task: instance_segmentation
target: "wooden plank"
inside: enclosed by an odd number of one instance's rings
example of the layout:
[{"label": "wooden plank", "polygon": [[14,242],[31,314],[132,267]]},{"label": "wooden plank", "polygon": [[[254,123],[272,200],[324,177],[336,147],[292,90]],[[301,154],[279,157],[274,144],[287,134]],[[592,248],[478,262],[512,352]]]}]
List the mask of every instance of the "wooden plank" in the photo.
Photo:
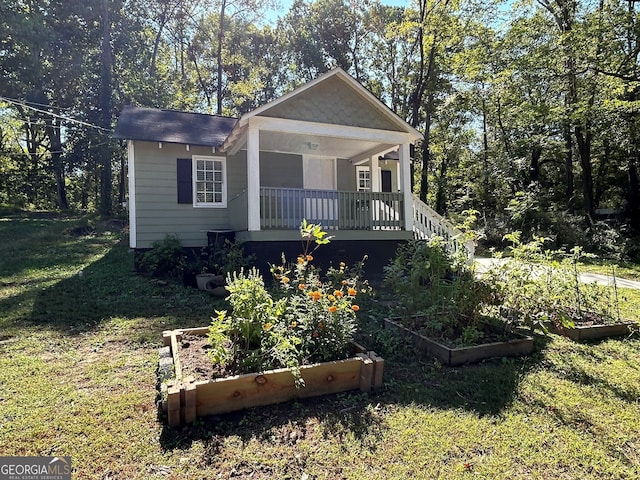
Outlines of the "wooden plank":
[{"label": "wooden plank", "polygon": [[385,328],[390,328],[399,332],[409,337],[416,348],[426,354],[436,358],[445,364],[455,366],[490,358],[494,357],[515,356],[530,354],[534,348],[534,342],[532,337],[525,337],[512,340],[505,342],[495,342],[474,346],[458,348],[450,348],[436,341],[408,329],[399,323],[393,320],[385,319]]},{"label": "wooden plank", "polygon": [[362,362],[360,374],[360,390],[364,392],[369,392],[373,386],[374,378],[374,373],[375,365],[373,360],[369,358],[367,354],[363,353],[360,353],[356,355],[363,360]]},{"label": "wooden plank", "polygon": [[206,327],[202,327],[186,329],[181,329],[177,330],[179,339],[182,335],[188,335],[207,336],[209,332],[209,328],[208,326]]},{"label": "wooden plank", "polygon": [[507,342],[498,342],[470,347],[451,349],[450,358],[450,365],[460,365],[485,359],[495,357],[501,357],[525,355],[532,352],[534,346],[532,338],[511,340]]},{"label": "wooden plank", "polygon": [[181,381],[182,375],[181,367],[179,357],[179,350],[178,341],[179,331],[175,330],[171,332],[171,347],[174,363],[175,378],[179,382]]},{"label": "wooden plank", "polygon": [[181,423],[181,389],[179,385],[173,382],[167,382],[167,405],[168,423],[169,427],[179,427]]},{"label": "wooden plank", "polygon": [[369,356],[372,360],[374,364],[374,372],[372,388],[376,390],[379,389],[383,386],[384,359],[380,356],[379,356],[373,351],[369,352]]},{"label": "wooden plank", "polygon": [[167,330],[168,331],[163,331],[162,335],[163,343],[164,346],[171,346],[171,331]]},{"label": "wooden plank", "polygon": [[288,369],[281,369],[265,372],[261,374],[249,374],[202,382],[196,382],[197,394],[197,416],[225,413],[257,406],[283,402],[296,398],[303,398],[358,389],[360,385],[360,376],[362,359],[358,358],[300,367],[301,374],[306,386],[302,388],[296,388],[293,375]]},{"label": "wooden plank", "polygon": [[195,381],[194,377],[187,377],[183,383],[182,393],[183,391],[184,401],[182,407],[182,419],[185,424],[189,424],[196,420],[197,407],[196,409],[197,395]]}]

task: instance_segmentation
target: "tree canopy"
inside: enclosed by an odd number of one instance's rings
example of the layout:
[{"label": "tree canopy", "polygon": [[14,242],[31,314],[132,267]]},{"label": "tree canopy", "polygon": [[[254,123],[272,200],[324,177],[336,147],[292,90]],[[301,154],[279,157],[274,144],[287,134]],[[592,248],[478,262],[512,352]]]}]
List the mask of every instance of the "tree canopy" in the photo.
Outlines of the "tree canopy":
[{"label": "tree canopy", "polygon": [[267,0],[86,0],[82,3],[57,0],[0,0],[0,73],[0,202],[23,206],[85,209],[110,214],[125,200],[123,146],[109,138],[116,118],[124,104],[232,115],[240,115],[337,66],[344,68],[406,121],[423,132],[425,140],[417,147],[413,171],[414,191],[443,214],[460,219],[467,212],[476,210],[481,231],[490,244],[498,244],[505,232],[516,229],[552,237],[560,244],[584,240],[602,242],[601,213],[615,214],[619,232],[640,232],[640,192],[638,168],[640,161],[640,5],[632,0],[535,0],[478,2],[474,0],[414,0],[403,7],[387,6],[382,1],[298,0],[272,24],[263,20],[275,3]]}]

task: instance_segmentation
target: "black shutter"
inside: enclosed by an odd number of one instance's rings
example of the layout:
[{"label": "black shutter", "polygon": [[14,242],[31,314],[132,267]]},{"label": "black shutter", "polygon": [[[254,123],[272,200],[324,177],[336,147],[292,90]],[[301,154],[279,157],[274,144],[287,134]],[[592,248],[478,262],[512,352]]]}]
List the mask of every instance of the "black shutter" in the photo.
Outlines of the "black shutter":
[{"label": "black shutter", "polygon": [[177,158],[177,202],[180,204],[193,204],[192,176],[192,160],[189,158]]}]

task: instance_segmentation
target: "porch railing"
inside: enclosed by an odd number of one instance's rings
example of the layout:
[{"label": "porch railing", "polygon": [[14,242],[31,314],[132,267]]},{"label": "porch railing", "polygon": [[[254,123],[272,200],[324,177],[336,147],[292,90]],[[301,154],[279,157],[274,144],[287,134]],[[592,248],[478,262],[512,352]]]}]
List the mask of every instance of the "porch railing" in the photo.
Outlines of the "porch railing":
[{"label": "porch railing", "polygon": [[442,237],[447,243],[447,247],[450,252],[454,253],[464,249],[469,259],[473,259],[475,247],[474,242],[465,238],[464,234],[438,213],[419,199],[415,195],[413,198],[413,223],[414,237],[418,239],[427,239],[436,236]]},{"label": "porch railing", "polygon": [[361,192],[261,187],[260,194],[260,207],[261,229],[298,229],[303,218],[309,222],[322,224],[324,228],[347,230],[404,230],[403,198],[401,193],[379,192]]}]

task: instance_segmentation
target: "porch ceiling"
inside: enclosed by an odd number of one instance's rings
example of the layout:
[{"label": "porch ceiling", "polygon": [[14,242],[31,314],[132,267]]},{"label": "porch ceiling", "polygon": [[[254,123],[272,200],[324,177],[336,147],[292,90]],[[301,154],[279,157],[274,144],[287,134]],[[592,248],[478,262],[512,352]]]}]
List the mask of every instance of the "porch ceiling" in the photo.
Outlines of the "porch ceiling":
[{"label": "porch ceiling", "polygon": [[343,138],[330,137],[318,135],[306,135],[284,132],[260,131],[260,151],[266,151],[304,155],[312,155],[350,159],[355,159],[365,155],[370,155],[374,152],[388,150],[392,145],[376,142]]}]

